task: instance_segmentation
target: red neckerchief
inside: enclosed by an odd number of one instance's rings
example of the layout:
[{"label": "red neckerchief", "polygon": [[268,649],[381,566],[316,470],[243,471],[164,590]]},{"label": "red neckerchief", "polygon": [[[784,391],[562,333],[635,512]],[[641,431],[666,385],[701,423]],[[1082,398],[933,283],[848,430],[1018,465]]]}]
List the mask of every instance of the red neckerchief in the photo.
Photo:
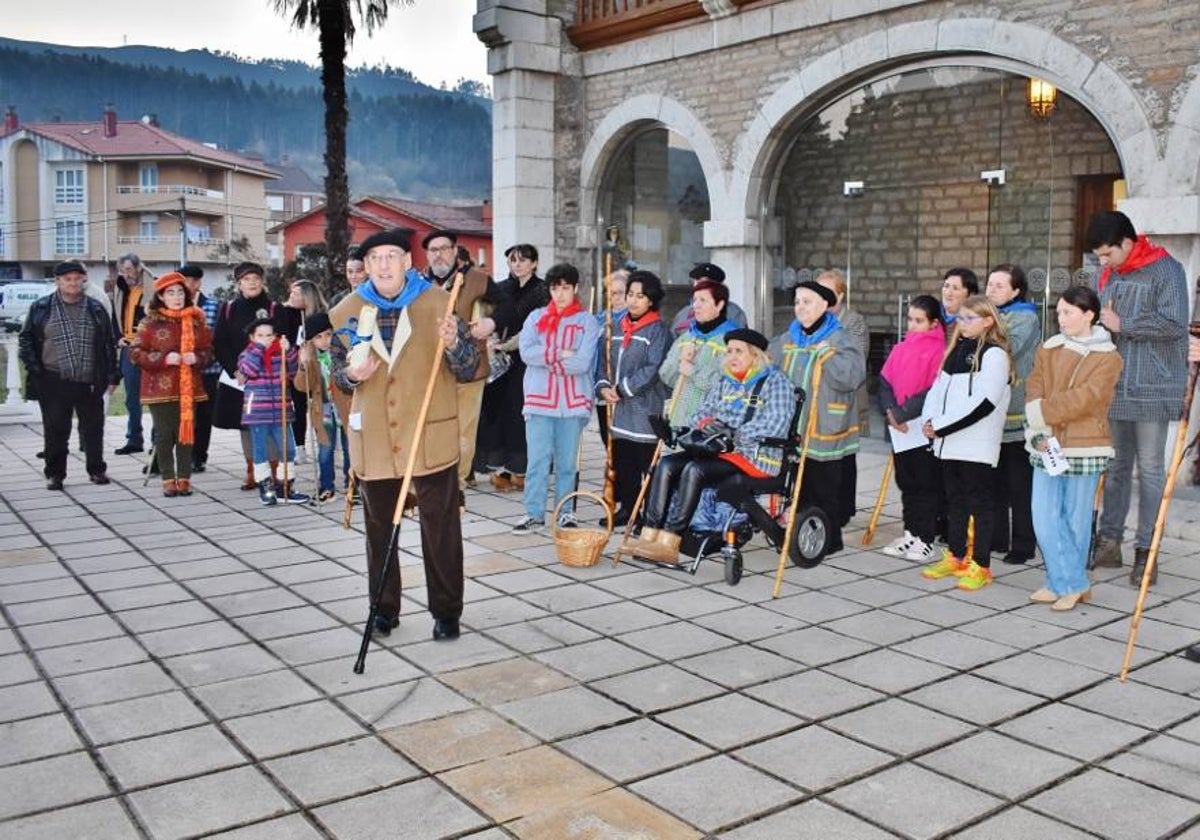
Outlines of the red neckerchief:
[{"label": "red neckerchief", "polygon": [[[1139,235],[1127,259],[1116,270],[1118,274],[1124,275],[1140,269],[1162,258],[1169,256],[1168,252],[1163,248],[1155,245],[1144,235]],[[1113,266],[1105,266],[1098,280],[1098,290],[1102,292],[1110,277]]]},{"label": "red neckerchief", "polygon": [[622,347],[624,348],[628,346],[632,338],[633,333],[650,324],[661,321],[661,317],[659,311],[650,311],[635,321],[630,317],[623,318],[620,324],[622,331]]},{"label": "red neckerchief", "polygon": [[540,319],[536,323],[536,332],[552,335],[556,334],[559,324],[564,319],[584,310],[577,297],[562,310],[558,310],[553,300],[549,303]]},{"label": "red neckerchief", "polygon": [[263,351],[264,366],[267,377],[273,377],[272,359],[278,357],[282,357],[282,350],[278,335]]}]

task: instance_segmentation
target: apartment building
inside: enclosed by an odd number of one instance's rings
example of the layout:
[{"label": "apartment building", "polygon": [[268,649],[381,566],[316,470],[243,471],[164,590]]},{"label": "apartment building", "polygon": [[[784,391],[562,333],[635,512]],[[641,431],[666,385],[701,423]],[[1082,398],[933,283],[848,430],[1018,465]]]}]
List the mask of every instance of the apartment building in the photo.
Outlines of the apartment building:
[{"label": "apartment building", "polygon": [[152,116],[122,122],[110,105],[98,121],[21,124],[12,107],[6,112],[0,135],[0,279],[36,279],[48,276],[54,263],[69,258],[84,260],[96,280],[107,276],[106,263],[130,251],[138,254],[153,274],[160,274],[186,261],[204,266],[209,284],[219,284],[231,265],[245,259],[267,259],[266,235],[269,213],[264,190],[267,181],[280,176],[265,164],[164,130]]}]

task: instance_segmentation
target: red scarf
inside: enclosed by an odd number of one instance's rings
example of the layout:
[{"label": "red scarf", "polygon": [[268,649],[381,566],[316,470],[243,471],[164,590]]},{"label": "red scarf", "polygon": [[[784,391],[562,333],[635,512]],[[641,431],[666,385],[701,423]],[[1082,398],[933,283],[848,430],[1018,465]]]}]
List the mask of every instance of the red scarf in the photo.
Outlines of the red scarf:
[{"label": "red scarf", "polygon": [[284,358],[280,341],[277,335],[268,346],[263,350],[264,367],[267,377],[271,378],[274,374],[272,361],[275,357]]},{"label": "red scarf", "polygon": [[[180,421],[179,432],[179,443],[186,445],[194,444],[194,373],[193,366],[181,362],[179,369]],[[181,356],[195,352],[195,325],[206,323],[205,313],[198,307],[192,306],[177,310],[173,310],[163,307],[157,311],[166,318],[179,321],[181,326],[181,339],[179,352]]]},{"label": "red scarf", "polygon": [[[1144,235],[1139,235],[1127,258],[1116,270],[1118,274],[1125,275],[1145,267],[1150,264],[1170,255],[1165,249],[1155,245]],[[1106,266],[1101,273],[1098,282],[1098,291],[1103,291],[1110,277],[1113,266]]]},{"label": "red scarf", "polygon": [[553,300],[549,303],[540,319],[536,322],[536,331],[548,336],[556,334],[561,320],[584,310],[577,297],[562,310],[558,310]]},{"label": "red scarf", "polygon": [[623,318],[620,323],[622,334],[622,348],[628,347],[634,333],[646,326],[653,323],[661,321],[661,314],[657,311],[649,311],[635,321],[630,317]]}]

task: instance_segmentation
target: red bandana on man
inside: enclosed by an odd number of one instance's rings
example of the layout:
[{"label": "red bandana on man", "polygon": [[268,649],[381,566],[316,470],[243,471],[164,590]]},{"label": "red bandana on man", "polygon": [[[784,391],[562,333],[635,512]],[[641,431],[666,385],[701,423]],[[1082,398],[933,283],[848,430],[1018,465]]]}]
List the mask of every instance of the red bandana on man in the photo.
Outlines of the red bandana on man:
[{"label": "red bandana on man", "polygon": [[[1165,249],[1155,245],[1144,235],[1139,235],[1126,260],[1114,270],[1123,275],[1133,272],[1169,255]],[[1098,290],[1103,291],[1110,277],[1113,266],[1105,266],[1098,279]]]}]

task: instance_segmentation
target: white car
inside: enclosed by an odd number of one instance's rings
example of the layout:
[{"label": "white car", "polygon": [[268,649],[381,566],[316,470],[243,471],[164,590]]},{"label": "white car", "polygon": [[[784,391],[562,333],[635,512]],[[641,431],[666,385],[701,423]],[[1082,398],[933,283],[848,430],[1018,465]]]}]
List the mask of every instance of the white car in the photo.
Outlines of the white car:
[{"label": "white car", "polygon": [[15,331],[21,328],[30,307],[35,300],[54,291],[56,287],[53,282],[13,282],[0,285],[0,325],[7,331]]}]

